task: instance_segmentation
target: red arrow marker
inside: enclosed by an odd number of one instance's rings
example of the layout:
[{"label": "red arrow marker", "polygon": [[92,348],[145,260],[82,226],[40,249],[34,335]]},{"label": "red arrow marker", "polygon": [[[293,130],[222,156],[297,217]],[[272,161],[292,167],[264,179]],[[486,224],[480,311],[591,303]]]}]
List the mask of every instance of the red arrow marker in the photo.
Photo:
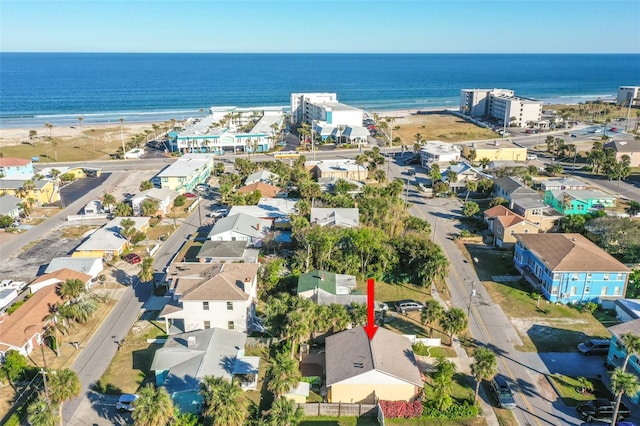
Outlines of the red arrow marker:
[{"label": "red arrow marker", "polygon": [[378,328],[375,324],[375,315],[374,308],[375,310],[374,291],[374,279],[368,279],[367,284],[368,288],[367,293],[367,317],[368,321],[364,329],[369,339],[372,340]]}]

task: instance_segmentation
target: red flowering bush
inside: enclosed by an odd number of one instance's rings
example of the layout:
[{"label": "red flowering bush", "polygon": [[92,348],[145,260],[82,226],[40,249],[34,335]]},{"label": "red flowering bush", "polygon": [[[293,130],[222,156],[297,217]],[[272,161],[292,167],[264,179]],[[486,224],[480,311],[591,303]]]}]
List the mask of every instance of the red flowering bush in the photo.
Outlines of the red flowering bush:
[{"label": "red flowering bush", "polygon": [[412,402],[398,401],[387,401],[381,400],[379,402],[385,418],[418,418],[422,416],[423,410],[422,400],[418,399]]}]

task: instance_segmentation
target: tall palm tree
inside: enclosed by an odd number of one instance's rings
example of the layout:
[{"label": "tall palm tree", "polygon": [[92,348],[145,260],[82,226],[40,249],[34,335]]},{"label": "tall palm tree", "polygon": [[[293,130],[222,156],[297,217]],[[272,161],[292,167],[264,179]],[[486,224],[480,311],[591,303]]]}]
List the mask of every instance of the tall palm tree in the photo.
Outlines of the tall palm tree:
[{"label": "tall palm tree", "polygon": [[41,392],[38,396],[27,408],[28,421],[33,426],[56,426],[60,421],[53,410],[49,407],[49,403],[44,395]]},{"label": "tall palm tree", "polygon": [[497,372],[497,360],[494,352],[487,348],[479,347],[474,352],[474,361],[471,365],[471,372],[476,380],[474,403],[477,402],[480,384],[482,380],[488,380],[494,377]]},{"label": "tall palm tree", "polygon": [[288,356],[287,352],[281,351],[282,352],[277,352],[268,371],[269,380],[266,388],[273,393],[276,397],[280,397],[294,388],[299,384],[301,378],[301,374],[299,369],[298,362],[294,359]]},{"label": "tall palm tree", "polygon": [[445,332],[449,337],[449,346],[453,346],[453,341],[454,335],[459,334],[467,328],[468,323],[468,319],[466,315],[462,309],[458,308],[452,308],[446,311],[442,317],[439,321],[441,326]]},{"label": "tall palm tree", "polygon": [[83,135],[83,122],[84,118],[81,116],[79,117],[78,118],[78,119],[81,129],[80,128],[81,132],[81,138]]},{"label": "tall palm tree", "polygon": [[438,322],[444,314],[444,309],[442,305],[436,299],[430,299],[425,302],[424,307],[421,313],[421,320],[423,325],[428,325],[430,329],[429,333],[429,337],[431,337],[433,332],[433,327],[434,323]]},{"label": "tall palm tree", "polygon": [[358,174],[358,178],[359,182],[361,180],[360,175],[360,169],[367,161],[367,156],[363,154],[360,154],[355,157],[355,162],[358,167],[357,170]]},{"label": "tall palm tree", "polygon": [[309,335],[311,327],[309,316],[301,309],[290,312],[287,316],[286,335],[292,341],[291,352],[291,358],[293,358],[298,344],[302,343],[302,340]]},{"label": "tall palm tree", "polygon": [[122,151],[123,159],[126,152],[124,140],[123,129],[123,124],[125,120],[125,119],[121,117],[119,120],[120,121],[121,139],[122,147]]},{"label": "tall palm tree", "polygon": [[48,390],[52,403],[58,405],[59,409],[59,413],[60,425],[62,426],[62,411],[63,403],[79,396],[81,388],[80,380],[75,371],[68,369],[54,370],[48,375]]},{"label": "tall palm tree", "polygon": [[173,402],[170,395],[164,387],[155,388],[151,383],[140,390],[138,398],[133,403],[134,411],[133,409],[132,417],[136,426],[166,426],[174,416],[174,409]]},{"label": "tall palm tree", "polygon": [[109,193],[105,193],[102,198],[102,202],[103,206],[107,208],[108,212],[112,206],[116,205],[117,202],[115,197],[111,194]]},{"label": "tall palm tree", "polygon": [[142,265],[141,270],[138,276],[141,282],[149,282],[153,280],[153,266],[154,258],[149,256],[150,257],[145,257],[143,261],[142,260]]},{"label": "tall palm tree", "polygon": [[57,357],[60,357],[60,353],[62,342],[62,336],[67,334],[69,329],[66,318],[63,316],[64,310],[61,312],[60,306],[56,305],[50,314],[45,317],[45,321],[48,321],[45,333],[48,336],[53,338]]},{"label": "tall palm tree", "polygon": [[270,410],[266,412],[267,416],[266,425],[271,426],[295,426],[301,423],[304,416],[303,409],[295,404],[293,401],[284,397],[280,397],[274,401]]},{"label": "tall palm tree", "polygon": [[634,334],[630,332],[621,335],[620,340],[625,347],[626,352],[625,355],[625,359],[621,368],[623,372],[626,371],[626,368],[630,359],[633,355],[640,356],[640,336]]},{"label": "tall palm tree", "polygon": [[248,413],[248,400],[239,385],[220,378],[210,376],[206,376],[201,383],[201,392],[204,404],[203,415],[215,426],[243,426]]},{"label": "tall palm tree", "polygon": [[640,389],[640,384],[637,377],[632,373],[627,373],[623,370],[617,367],[611,375],[611,382],[612,390],[616,398],[613,416],[612,417],[611,426],[615,426],[617,422],[619,409],[622,398],[623,395],[634,396]]},{"label": "tall palm tree", "polygon": [[476,191],[478,186],[476,181],[467,181],[466,184],[466,191],[467,189],[465,196],[465,204],[467,201],[468,197],[471,192],[475,192]]},{"label": "tall palm tree", "polygon": [[49,139],[51,140],[52,127],[53,129],[54,125],[51,123],[47,122],[43,125],[49,130]]},{"label": "tall palm tree", "polygon": [[67,279],[62,285],[60,289],[60,295],[65,299],[70,300],[74,300],[79,298],[86,290],[85,284],[79,279]]}]

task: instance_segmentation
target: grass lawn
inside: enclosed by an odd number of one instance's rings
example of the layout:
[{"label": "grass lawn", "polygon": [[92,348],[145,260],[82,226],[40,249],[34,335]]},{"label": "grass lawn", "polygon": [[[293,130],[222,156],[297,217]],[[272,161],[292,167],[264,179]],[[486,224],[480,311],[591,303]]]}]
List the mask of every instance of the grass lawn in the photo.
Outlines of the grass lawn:
[{"label": "grass lawn", "polygon": [[[375,300],[389,304],[389,308],[393,309],[393,303],[398,300],[409,299],[415,300],[424,303],[424,301],[431,298],[430,288],[421,287],[408,283],[388,283],[381,281],[375,281]],[[364,280],[363,282],[358,283],[357,290],[361,290],[364,295],[367,291],[367,284]]]},{"label": "grass lawn", "polygon": [[613,401],[613,397],[602,381],[596,378],[587,378],[592,383],[594,390],[581,393],[577,390],[580,386],[579,381],[575,378],[558,374],[552,374],[547,376],[547,377],[552,383],[562,399],[567,406],[576,406],[580,403],[597,398],[608,398]]},{"label": "grass lawn", "polygon": [[135,393],[149,376],[151,363],[156,350],[160,348],[161,344],[147,344],[147,339],[157,338],[165,335],[164,321],[152,321],[140,320],[133,325],[126,338],[126,342],[116,354],[100,380],[103,387],[108,387],[115,393]]},{"label": "grass lawn", "polygon": [[601,321],[590,313],[580,311],[571,305],[553,304],[547,302],[543,297],[539,297],[528,284],[522,280],[517,282],[499,283],[492,281],[491,277],[497,275],[518,275],[513,266],[511,251],[482,250],[467,244],[466,248],[470,258],[477,258],[476,267],[484,286],[492,299],[493,303],[499,304],[519,332],[524,344],[516,349],[523,351],[554,352],[574,352],[577,344],[592,337],[607,337],[608,332],[605,325],[613,321],[609,315],[601,314]]},{"label": "grass lawn", "polygon": [[[490,139],[498,137],[496,133],[490,130],[477,126],[451,114],[435,111],[419,115],[415,114],[402,117],[397,117],[390,125],[393,129],[393,137],[400,137],[403,144],[413,146],[416,139],[415,134],[421,134],[423,140],[439,140],[447,142],[454,142],[468,140],[473,140]],[[383,113],[380,117],[384,117]]]}]

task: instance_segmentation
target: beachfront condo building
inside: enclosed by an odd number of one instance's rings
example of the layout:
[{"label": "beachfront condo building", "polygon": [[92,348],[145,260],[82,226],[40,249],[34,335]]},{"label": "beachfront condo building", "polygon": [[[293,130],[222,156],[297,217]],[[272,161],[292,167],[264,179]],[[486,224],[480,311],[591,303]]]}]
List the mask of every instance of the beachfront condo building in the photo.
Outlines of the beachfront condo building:
[{"label": "beachfront condo building", "polygon": [[536,123],[541,120],[543,102],[537,100],[515,96],[514,90],[502,89],[462,89],[460,99],[460,112],[466,115],[474,117],[492,117],[500,121],[503,126],[518,127],[525,127],[531,123]]},{"label": "beachfront condo building", "polygon": [[626,106],[640,106],[640,86],[621,86],[618,90],[617,101],[617,105]]},{"label": "beachfront condo building", "polygon": [[186,153],[212,153],[217,155],[239,152],[249,153],[266,152],[275,147],[284,126],[284,110],[280,107],[238,108],[234,106],[225,106],[221,107],[211,107],[209,115],[201,119],[187,119],[187,127],[179,131],[168,132],[168,136],[171,150]]},{"label": "beachfront condo building", "polygon": [[315,121],[324,123],[329,126],[336,127],[344,126],[354,128],[363,126],[363,110],[338,102],[336,93],[291,93],[291,124],[296,125],[305,122],[311,124]]}]

